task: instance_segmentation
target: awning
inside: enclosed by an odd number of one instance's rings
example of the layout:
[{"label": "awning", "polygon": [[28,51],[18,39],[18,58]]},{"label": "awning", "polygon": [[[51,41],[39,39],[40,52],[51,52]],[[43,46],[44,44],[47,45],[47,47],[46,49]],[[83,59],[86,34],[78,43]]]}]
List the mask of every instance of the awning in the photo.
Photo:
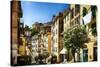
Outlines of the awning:
[{"label": "awning", "polygon": [[91,22],[92,14],[92,12],[89,12],[84,18],[83,16],[84,23],[87,24]]},{"label": "awning", "polygon": [[84,24],[87,24],[91,22],[92,16],[92,12],[89,12],[88,14],[81,19],[80,18],[80,23],[82,26],[84,21]]},{"label": "awning", "polygon": [[64,48],[63,48],[60,53],[61,54],[66,54],[67,50]]}]

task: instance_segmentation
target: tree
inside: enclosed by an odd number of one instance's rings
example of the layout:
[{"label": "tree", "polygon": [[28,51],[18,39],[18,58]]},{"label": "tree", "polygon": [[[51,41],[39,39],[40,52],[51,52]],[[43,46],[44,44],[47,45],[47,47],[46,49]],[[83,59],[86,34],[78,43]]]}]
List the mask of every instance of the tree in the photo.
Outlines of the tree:
[{"label": "tree", "polygon": [[25,31],[30,31],[31,32],[31,36],[33,36],[39,32],[34,28],[32,28],[27,25],[25,25],[25,29],[24,27]]},{"label": "tree", "polygon": [[37,34],[39,32],[37,30],[33,28],[34,29],[30,29],[31,33],[31,36],[33,36]]},{"label": "tree", "polygon": [[27,31],[31,30],[30,29],[28,25],[25,25],[25,26],[24,30]]},{"label": "tree", "polygon": [[[75,60],[75,54],[76,50],[78,50],[80,54],[80,48],[83,48],[85,42],[87,42],[88,38],[86,31],[85,26],[77,25],[75,26],[70,28],[66,30],[66,32],[64,34],[64,42],[65,46],[68,51],[68,54],[70,53],[69,52],[70,48],[74,58],[74,62]],[[68,58],[69,60],[69,57]],[[68,56],[69,56],[69,55],[68,55]]]}]

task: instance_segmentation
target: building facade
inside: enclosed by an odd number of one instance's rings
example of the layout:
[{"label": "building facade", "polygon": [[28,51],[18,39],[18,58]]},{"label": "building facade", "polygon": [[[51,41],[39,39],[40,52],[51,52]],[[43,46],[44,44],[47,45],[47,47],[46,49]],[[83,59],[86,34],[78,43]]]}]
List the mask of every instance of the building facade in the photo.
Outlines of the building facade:
[{"label": "building facade", "polygon": [[18,50],[18,46],[19,42],[18,44],[19,35],[18,31],[21,17],[24,15],[22,15],[21,2],[19,1],[14,0],[12,1],[11,2],[11,65],[13,65],[17,64],[17,60]]},{"label": "building facade", "polygon": [[52,54],[56,55],[57,57],[57,62],[61,62],[60,61],[61,56],[60,58],[60,52],[63,48],[63,34],[62,36],[63,28],[63,13],[59,13],[58,15],[53,18],[52,23],[51,31],[52,35],[51,34],[52,42],[51,40],[52,46]]},{"label": "building facade", "polygon": [[[80,54],[78,57],[77,55],[77,60],[85,62],[88,61],[92,61],[97,60],[97,38],[96,40],[97,36],[96,23],[97,19],[96,17],[97,13],[97,9],[96,6],[85,5],[71,4],[69,9],[65,10],[63,13],[63,22],[64,23],[59,24],[59,20],[58,17],[54,17],[54,18],[51,29],[52,33],[51,31],[52,35],[51,33],[52,41],[52,53],[54,53],[58,56],[60,56],[59,51],[59,49],[62,53],[61,48],[63,51],[62,46],[64,49],[64,39],[63,41],[64,36],[64,32],[66,32],[66,30],[77,25],[80,25],[85,26],[88,36],[89,40],[88,38],[89,41],[86,43],[84,43],[85,47],[84,48],[80,48]],[[61,28],[62,30],[61,26],[61,24],[63,24],[63,28],[62,32],[63,30],[62,34],[60,31]],[[70,56],[70,59],[74,58]],[[81,59],[78,58],[80,56]],[[61,35],[60,37],[60,32],[61,34]],[[61,44],[61,46],[59,45]],[[59,47],[60,46],[60,49]]]},{"label": "building facade", "polygon": [[32,54],[31,52],[32,59],[32,63],[36,63],[35,58],[37,55],[38,57],[38,35],[34,35],[33,37],[32,35]]},{"label": "building facade", "polygon": [[[84,45],[86,45],[83,49],[79,49],[81,50],[80,53],[81,60],[79,61],[85,61],[83,62],[88,61],[93,61],[95,57],[96,60],[97,56],[97,45],[96,47],[97,43],[96,44],[97,41],[96,36],[97,38],[96,34],[97,36],[96,25],[97,18],[96,17],[97,13],[97,9],[96,6],[84,5],[77,5],[71,4],[73,5],[70,5],[69,17],[68,16],[68,15],[65,16],[69,18],[69,20],[70,21],[66,21],[64,18],[64,33],[66,29],[67,31],[67,28],[74,27],[76,25],[83,25],[84,26],[85,25],[89,40],[88,43],[84,43]],[[93,35],[93,31],[95,31],[94,34],[96,35]]]},{"label": "building facade", "polygon": [[[86,32],[87,30],[89,40],[88,43],[85,43],[86,47],[87,48],[83,49],[83,54],[86,54],[86,56],[83,56],[83,61],[96,61],[97,59],[97,31],[96,27],[97,17],[97,7],[93,5],[94,6],[87,5],[83,6],[85,5],[81,6],[80,12],[81,10],[80,14],[81,12],[81,17],[79,18],[83,18],[79,20],[82,20],[80,22],[84,23],[82,24],[86,26]],[[88,19],[87,20],[87,18],[88,18]],[[87,59],[86,60],[86,58],[87,58]]]}]

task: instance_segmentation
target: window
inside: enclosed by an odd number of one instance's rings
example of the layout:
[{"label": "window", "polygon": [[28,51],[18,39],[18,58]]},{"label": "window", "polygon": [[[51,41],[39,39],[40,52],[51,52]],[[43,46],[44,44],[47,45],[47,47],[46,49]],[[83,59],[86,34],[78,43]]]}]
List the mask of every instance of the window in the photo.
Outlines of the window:
[{"label": "window", "polygon": [[65,20],[65,22],[68,20],[66,15]]},{"label": "window", "polygon": [[54,37],[56,33],[55,30],[53,31],[54,35]]},{"label": "window", "polygon": [[59,19],[57,19],[56,24],[56,26],[59,21]]},{"label": "window", "polygon": [[71,22],[72,27],[73,26],[73,22]]},{"label": "window", "polygon": [[56,39],[56,44],[57,42],[57,37]]},{"label": "window", "polygon": [[87,9],[84,7],[83,8],[83,17],[88,13]]},{"label": "window", "polygon": [[66,23],[66,16],[64,19],[64,23]]},{"label": "window", "polygon": [[96,17],[96,13],[97,7],[95,6],[91,6],[92,16],[93,18]]},{"label": "window", "polygon": [[75,5],[75,15],[78,15],[76,14],[80,12],[80,5]]},{"label": "window", "polygon": [[93,57],[94,55],[93,60],[93,61],[97,61],[97,47],[93,47]]},{"label": "window", "polygon": [[96,22],[91,25],[92,31],[92,33],[95,37],[97,34],[96,23]]},{"label": "window", "polygon": [[55,27],[57,25],[57,21],[55,21]]},{"label": "window", "polygon": [[62,33],[63,31],[63,21],[61,21],[59,27],[59,33]]},{"label": "window", "polygon": [[80,24],[80,15],[78,18],[78,24]]},{"label": "window", "polygon": [[23,43],[22,38],[19,38],[19,45],[23,45]]},{"label": "window", "polygon": [[75,20],[75,24],[80,24],[80,17],[77,17]]},{"label": "window", "polygon": [[71,13],[71,19],[74,18],[74,8],[72,8]]},{"label": "window", "polygon": [[69,20],[69,15],[68,13],[67,20]]},{"label": "window", "polygon": [[71,21],[71,26],[75,25],[74,24],[74,20],[72,23]]},{"label": "window", "polygon": [[56,35],[57,33],[57,28],[56,30]]},{"label": "window", "polygon": [[56,51],[57,53],[57,49],[56,47]]},{"label": "window", "polygon": [[75,24],[77,24],[77,17],[75,20]]},{"label": "window", "polygon": [[72,26],[72,23],[70,21],[70,26]]},{"label": "window", "polygon": [[23,27],[20,23],[20,28],[22,28]]},{"label": "window", "polygon": [[54,38],[53,43],[55,43],[55,39]]},{"label": "window", "polygon": [[86,62],[88,61],[88,49],[83,49],[83,61]]},{"label": "window", "polygon": [[57,52],[57,47],[56,48],[55,46],[54,51]]}]

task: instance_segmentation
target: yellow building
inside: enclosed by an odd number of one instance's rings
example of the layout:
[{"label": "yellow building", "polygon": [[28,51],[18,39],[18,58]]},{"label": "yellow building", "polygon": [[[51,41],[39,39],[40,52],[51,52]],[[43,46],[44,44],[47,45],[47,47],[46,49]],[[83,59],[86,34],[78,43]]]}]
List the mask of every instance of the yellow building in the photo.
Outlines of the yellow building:
[{"label": "yellow building", "polygon": [[70,10],[66,10],[64,13],[64,17],[63,22],[64,20],[64,24],[63,28],[64,26],[64,30],[63,35],[65,31],[70,28],[70,13],[71,15]]},{"label": "yellow building", "polygon": [[52,54],[56,55],[57,57],[57,62],[60,62],[61,57],[60,56],[60,52],[63,48],[63,40],[62,42],[63,38],[63,34],[62,36],[63,28],[63,13],[60,12],[57,16],[53,17],[52,23],[53,22],[51,29],[51,33],[52,35],[51,34],[52,38],[52,42],[51,40],[52,46]]},{"label": "yellow building", "polygon": [[[88,43],[85,43],[85,47],[83,49],[79,49],[81,50],[80,53],[81,60],[79,61],[91,61],[96,60],[97,56],[97,41],[96,36],[97,38],[96,34],[96,22],[97,18],[96,17],[97,13],[96,6],[85,5],[71,4],[70,7],[70,9],[65,11],[64,14],[64,20],[63,18],[64,24],[64,32],[69,28],[74,26],[77,25],[85,25],[86,26],[86,30],[88,34],[89,39]],[[95,34],[94,36],[92,33],[93,31],[95,31],[94,35]],[[85,56],[82,54],[87,54]]]},{"label": "yellow building", "polygon": [[48,52],[50,56],[51,54],[51,32],[49,32],[47,33],[48,39]]},{"label": "yellow building", "polygon": [[45,25],[41,26],[41,29],[38,35],[38,53],[41,54],[46,54],[51,55],[51,26],[49,25]]},{"label": "yellow building", "polygon": [[80,12],[79,8],[80,10],[80,5],[76,4],[75,6],[75,4],[71,4],[70,7],[70,14],[71,12],[70,17],[71,21],[70,22],[70,27],[72,27],[76,25],[80,25]]},{"label": "yellow building", "polygon": [[63,62],[67,60],[66,56],[67,58],[67,49],[65,49],[64,42],[64,34],[66,31],[66,30],[70,28],[70,21],[71,21],[70,17],[71,13],[69,8],[63,12],[63,32],[61,34],[62,37],[61,40],[60,40],[63,48],[60,52],[60,59],[61,57],[60,62]]},{"label": "yellow building", "polygon": [[[71,13],[70,17],[71,16],[70,20],[71,19],[70,23],[70,27],[72,27],[77,24],[80,25],[85,25],[86,26],[86,30],[88,34],[89,39],[88,43],[85,43],[86,46],[82,49],[81,49],[80,53],[81,57],[81,61],[91,61],[95,60],[97,56],[96,55],[98,54],[94,53],[97,51],[97,47],[96,44],[97,46],[96,41],[97,43],[96,34],[96,6],[84,5],[76,5],[72,4],[71,6],[70,4]],[[92,33],[95,28],[95,37]],[[93,16],[94,14],[94,18]]]},{"label": "yellow building", "polygon": [[44,25],[43,28],[44,29],[43,38],[42,37],[44,46],[46,48],[46,52],[50,55],[51,55],[51,26],[49,25]]},{"label": "yellow building", "polygon": [[[74,27],[75,25],[80,25],[80,10],[79,9],[80,9],[80,5],[71,4],[69,8],[63,12],[63,33],[62,34],[63,37],[62,38],[64,38],[64,33],[67,31],[67,29],[71,28],[71,27]],[[65,46],[64,46],[64,40],[61,41],[63,42],[63,48],[61,52],[65,53],[65,57],[67,53],[62,51],[65,50]],[[72,60],[72,55],[70,55],[70,57],[67,59]],[[67,50],[66,50],[67,51]],[[64,56],[63,56],[64,57]],[[64,59],[65,59],[65,58]],[[64,60],[63,61],[64,61]]]},{"label": "yellow building", "polygon": [[25,37],[20,37],[19,42],[19,47],[18,52],[19,56],[25,56],[26,54],[26,41]]},{"label": "yellow building", "polygon": [[56,38],[55,34],[56,36],[55,30],[56,32],[56,27],[54,21],[55,19],[53,17],[53,22],[51,26],[51,53],[53,54],[57,54],[57,48],[58,48],[56,44]]},{"label": "yellow building", "polygon": [[[80,13],[81,13],[81,17],[80,18],[81,18],[81,21],[83,21],[83,24],[86,25],[86,30],[88,34],[88,38],[89,38],[89,40],[88,43],[85,43],[86,46],[86,48],[85,48],[86,49],[85,51],[87,52],[87,57],[88,57],[87,61],[96,61],[97,60],[97,39],[96,38],[97,38],[96,22],[97,22],[97,19],[96,16],[97,16],[97,9],[96,6],[84,5],[81,6]],[[84,53],[84,49],[83,49],[83,53]],[[93,32],[95,33],[93,34]],[[87,18],[89,18],[87,19]],[[95,32],[94,31],[95,31]],[[87,49],[86,49],[87,48]],[[83,58],[84,59],[84,58]]]}]

